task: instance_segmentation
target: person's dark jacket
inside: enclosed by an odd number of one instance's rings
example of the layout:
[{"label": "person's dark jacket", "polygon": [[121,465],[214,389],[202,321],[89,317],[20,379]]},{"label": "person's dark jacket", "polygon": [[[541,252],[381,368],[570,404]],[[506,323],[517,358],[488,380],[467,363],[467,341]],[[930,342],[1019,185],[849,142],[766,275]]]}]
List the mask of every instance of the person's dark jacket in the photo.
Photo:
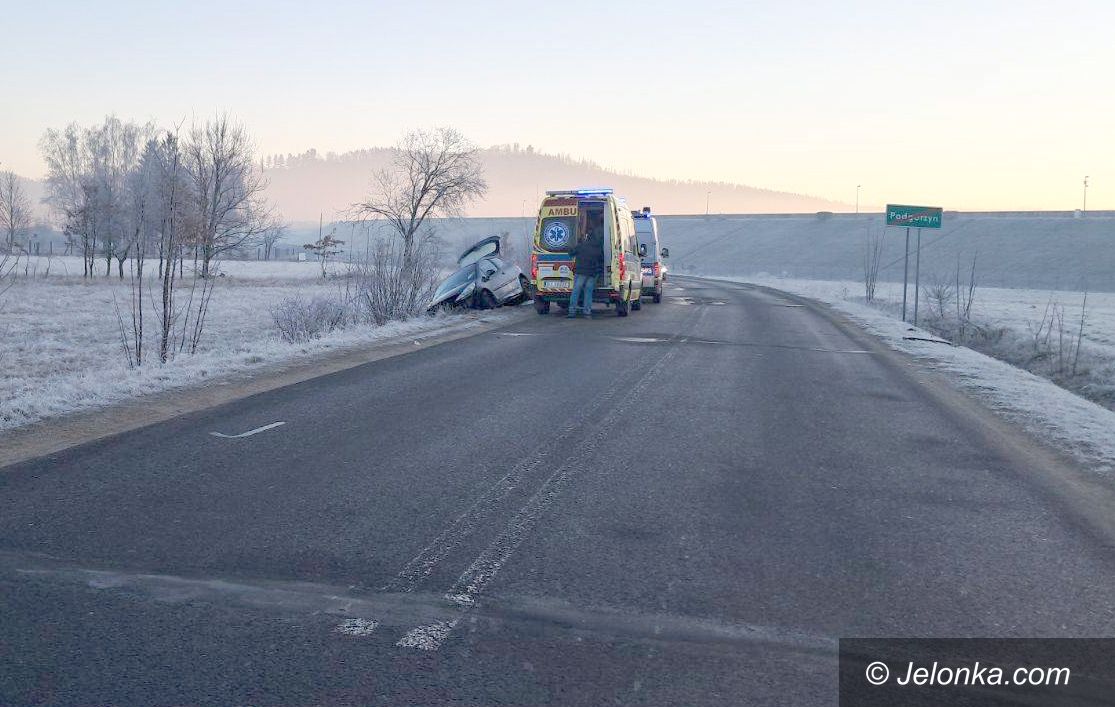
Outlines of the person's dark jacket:
[{"label": "person's dark jacket", "polygon": [[595,276],[604,273],[603,239],[594,234],[590,234],[587,238],[569,251],[575,258],[574,273],[580,275]]}]

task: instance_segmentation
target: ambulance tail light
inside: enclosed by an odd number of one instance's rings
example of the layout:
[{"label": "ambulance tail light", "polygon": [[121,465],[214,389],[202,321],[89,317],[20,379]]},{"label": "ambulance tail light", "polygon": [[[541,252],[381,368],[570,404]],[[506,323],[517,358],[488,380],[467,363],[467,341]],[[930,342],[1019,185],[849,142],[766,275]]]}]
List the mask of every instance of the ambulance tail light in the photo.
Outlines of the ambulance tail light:
[{"label": "ambulance tail light", "polygon": [[655,277],[659,277],[661,273],[661,264],[657,261],[653,263],[653,274]]},{"label": "ambulance tail light", "polygon": [[626,279],[626,271],[625,254],[620,252],[618,261],[619,265],[619,278],[621,282]]}]

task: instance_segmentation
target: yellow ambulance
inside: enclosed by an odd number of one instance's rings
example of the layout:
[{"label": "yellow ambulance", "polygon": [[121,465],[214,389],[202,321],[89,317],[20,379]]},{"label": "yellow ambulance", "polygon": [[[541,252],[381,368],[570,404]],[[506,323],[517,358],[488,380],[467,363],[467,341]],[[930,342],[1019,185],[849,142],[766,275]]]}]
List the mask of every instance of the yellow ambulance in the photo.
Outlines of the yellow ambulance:
[{"label": "yellow ambulance", "polygon": [[531,278],[535,292],[535,306],[539,314],[549,314],[551,303],[568,308],[573,284],[574,260],[568,251],[584,238],[591,223],[603,228],[603,259],[605,272],[597,277],[592,301],[615,307],[618,316],[627,316],[628,311],[641,309],[641,252],[633,218],[623,199],[616,196],[610,188],[547,191],[539,210],[534,236],[531,260]]}]

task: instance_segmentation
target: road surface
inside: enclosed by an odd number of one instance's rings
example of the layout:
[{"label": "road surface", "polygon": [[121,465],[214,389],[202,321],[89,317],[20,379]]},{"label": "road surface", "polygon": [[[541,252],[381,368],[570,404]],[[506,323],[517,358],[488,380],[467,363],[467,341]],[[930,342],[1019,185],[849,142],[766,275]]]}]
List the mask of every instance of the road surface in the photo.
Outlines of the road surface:
[{"label": "road surface", "polygon": [[678,278],[662,303],[621,318],[567,321],[556,311],[483,334],[329,375],[0,470],[0,703],[103,704],[835,704],[837,638],[844,636],[1066,636],[1115,634],[1115,569],[1108,541],[1030,481],[1046,473],[1027,439],[1000,432],[987,412],[958,409],[937,379],[810,304],[759,288]]}]

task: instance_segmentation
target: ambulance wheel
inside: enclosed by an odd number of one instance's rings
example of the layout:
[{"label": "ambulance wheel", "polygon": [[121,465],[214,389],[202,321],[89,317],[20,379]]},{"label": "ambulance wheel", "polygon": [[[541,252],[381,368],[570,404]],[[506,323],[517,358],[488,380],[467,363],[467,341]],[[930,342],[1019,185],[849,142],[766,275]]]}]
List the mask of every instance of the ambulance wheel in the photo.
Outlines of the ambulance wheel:
[{"label": "ambulance wheel", "polygon": [[628,314],[628,303],[623,300],[616,300],[616,313],[618,317],[626,317]]},{"label": "ambulance wheel", "polygon": [[653,302],[656,303],[660,303],[662,298],[662,292],[660,291],[656,291],[653,295]]},{"label": "ambulance wheel", "polygon": [[631,302],[631,308],[633,311],[637,311],[641,310],[641,299],[636,299]]},{"label": "ambulance wheel", "polygon": [[538,299],[535,299],[535,306],[536,310],[539,315],[545,315],[549,313],[550,309],[550,302]]}]

